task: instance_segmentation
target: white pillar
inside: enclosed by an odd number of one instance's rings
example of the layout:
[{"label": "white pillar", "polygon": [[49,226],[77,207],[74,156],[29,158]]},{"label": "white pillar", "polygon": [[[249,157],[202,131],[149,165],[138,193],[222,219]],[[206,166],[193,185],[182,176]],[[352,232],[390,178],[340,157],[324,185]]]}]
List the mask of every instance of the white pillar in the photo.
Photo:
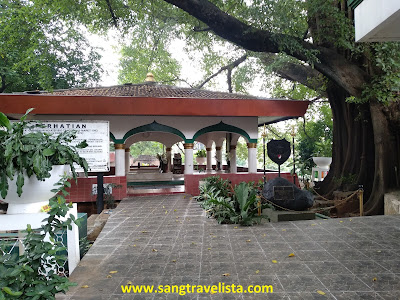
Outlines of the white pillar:
[{"label": "white pillar", "polygon": [[207,159],[206,170],[207,172],[211,172],[212,170],[212,148],[206,148],[207,154]]},{"label": "white pillar", "polygon": [[257,147],[256,149],[257,144],[255,143],[249,143],[247,144],[248,148],[248,172],[251,173],[257,173]]},{"label": "white pillar", "polygon": [[130,148],[126,148],[125,151],[125,171],[126,175],[129,173],[130,169]]},{"label": "white pillar", "polygon": [[236,174],[237,172],[237,164],[236,149],[236,145],[230,145],[230,173],[232,173]]},{"label": "white pillar", "polygon": [[172,148],[171,147],[167,147],[166,150],[167,166],[168,166],[167,169],[167,173],[170,173],[171,171],[171,152]]},{"label": "white pillar", "polygon": [[222,147],[220,146],[216,146],[216,152],[217,166],[218,168],[218,160],[220,163],[220,167],[222,171],[223,164],[222,166]]},{"label": "white pillar", "polygon": [[185,161],[184,174],[193,174],[193,143],[186,143],[184,144],[185,154]]},{"label": "white pillar", "polygon": [[125,144],[115,144],[115,176],[126,176],[125,171]]},{"label": "white pillar", "polygon": [[[78,264],[80,260],[79,238],[79,231],[78,226],[74,223],[72,221],[71,226],[71,230],[67,230],[67,245],[68,259],[68,263],[69,273],[71,274]],[[78,204],[74,203],[72,208],[68,211],[70,215],[74,215],[75,219],[77,219],[77,205]]]}]

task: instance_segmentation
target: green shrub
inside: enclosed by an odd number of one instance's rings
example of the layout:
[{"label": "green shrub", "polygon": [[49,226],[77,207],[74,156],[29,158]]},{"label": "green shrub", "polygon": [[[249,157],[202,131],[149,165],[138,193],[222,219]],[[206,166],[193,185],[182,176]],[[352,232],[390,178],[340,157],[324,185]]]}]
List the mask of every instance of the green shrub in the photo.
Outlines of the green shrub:
[{"label": "green shrub", "polygon": [[233,188],[232,187],[228,180],[224,180],[216,176],[205,178],[204,182],[200,187],[200,196],[194,197],[197,201],[201,201],[200,206],[206,211],[207,215],[216,218],[219,223],[230,223],[239,224],[247,226],[258,222],[266,216],[258,216],[258,209],[261,204],[258,195],[260,188],[259,184],[257,186],[252,182],[249,183],[243,182]]}]

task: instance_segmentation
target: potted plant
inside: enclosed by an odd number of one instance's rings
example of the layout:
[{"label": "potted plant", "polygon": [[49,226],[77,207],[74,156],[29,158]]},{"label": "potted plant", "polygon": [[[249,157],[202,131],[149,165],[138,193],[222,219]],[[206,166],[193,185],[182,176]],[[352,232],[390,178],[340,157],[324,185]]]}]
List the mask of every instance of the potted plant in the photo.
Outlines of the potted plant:
[{"label": "potted plant", "polygon": [[69,169],[76,180],[77,174],[75,168],[77,164],[82,168],[87,175],[88,165],[85,159],[80,157],[77,151],[78,148],[83,148],[87,146],[86,140],[75,146],[71,146],[71,142],[77,137],[75,131],[66,131],[56,136],[40,131],[35,131],[36,128],[45,126],[37,121],[27,121],[27,115],[34,109],[29,109],[21,118],[19,122],[10,122],[4,114],[0,112],[0,171],[0,196],[9,204],[7,213],[11,214],[22,213],[36,213],[40,212],[41,207],[48,203],[48,199],[52,197],[54,193],[51,192],[55,183],[59,181],[61,175]]},{"label": "potted plant", "polygon": [[198,165],[202,165],[206,164],[207,160],[207,154],[206,150],[202,149],[200,150],[199,150],[195,153],[196,159],[196,161]]}]

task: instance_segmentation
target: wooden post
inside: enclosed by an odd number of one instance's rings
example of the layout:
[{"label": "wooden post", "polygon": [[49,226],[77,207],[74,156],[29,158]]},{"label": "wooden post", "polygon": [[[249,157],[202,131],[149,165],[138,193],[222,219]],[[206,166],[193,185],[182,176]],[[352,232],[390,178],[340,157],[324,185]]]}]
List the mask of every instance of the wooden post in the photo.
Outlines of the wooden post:
[{"label": "wooden post", "polygon": [[360,212],[360,216],[363,216],[364,214],[363,199],[363,186],[360,186],[358,192],[359,202]]}]

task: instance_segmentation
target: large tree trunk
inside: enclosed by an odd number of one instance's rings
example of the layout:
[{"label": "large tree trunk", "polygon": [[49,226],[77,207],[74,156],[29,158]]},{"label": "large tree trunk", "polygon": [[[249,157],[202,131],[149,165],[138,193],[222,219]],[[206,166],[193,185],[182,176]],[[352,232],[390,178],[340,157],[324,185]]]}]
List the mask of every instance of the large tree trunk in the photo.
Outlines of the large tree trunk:
[{"label": "large tree trunk", "polygon": [[376,101],[370,101],[370,108],[374,134],[375,160],[375,166],[374,179],[372,187],[372,192],[368,200],[365,205],[366,214],[379,214],[383,212],[383,199],[384,193],[398,185],[397,178],[399,167],[398,155],[399,151],[398,147],[398,143],[389,119],[386,113],[388,107]]},{"label": "large tree trunk", "polygon": [[365,214],[383,214],[383,195],[391,188],[398,186],[399,158],[399,141],[393,131],[398,127],[393,127],[388,117],[389,109],[376,101],[360,105],[352,104],[345,101],[348,96],[347,92],[331,82],[327,86],[328,98],[331,104],[334,119],[333,138],[333,159],[329,173],[325,180],[318,185],[321,193],[331,197],[333,191],[339,189],[343,178],[347,178],[353,174],[358,175],[356,182],[364,187]]}]

